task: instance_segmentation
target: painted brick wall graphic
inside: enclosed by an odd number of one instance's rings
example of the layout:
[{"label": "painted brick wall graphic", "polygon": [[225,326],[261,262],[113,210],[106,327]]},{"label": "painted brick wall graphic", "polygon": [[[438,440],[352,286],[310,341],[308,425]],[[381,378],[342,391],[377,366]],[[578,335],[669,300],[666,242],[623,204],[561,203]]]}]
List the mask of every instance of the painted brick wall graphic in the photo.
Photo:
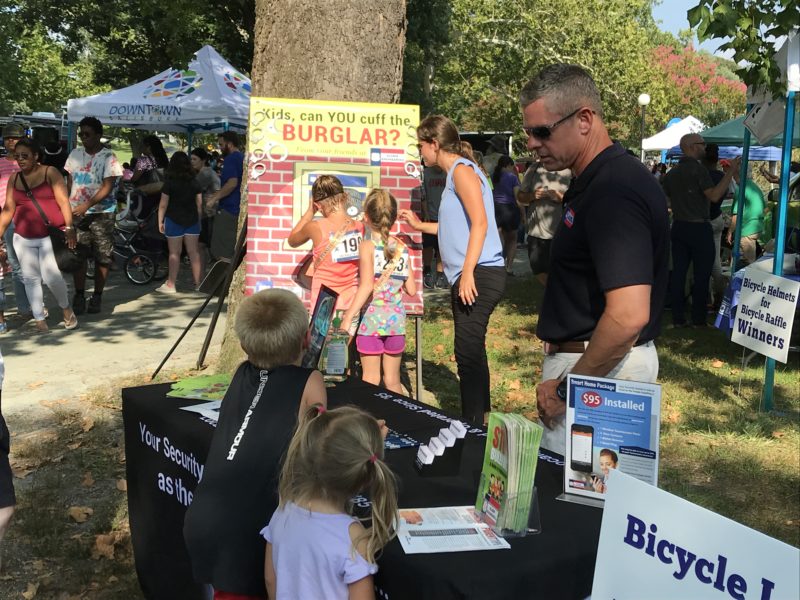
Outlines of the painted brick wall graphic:
[{"label": "painted brick wall graphic", "polygon": [[[328,173],[338,176],[345,185],[365,193],[372,187],[384,187],[396,197],[400,209],[409,208],[420,214],[421,185],[414,130],[419,118],[417,106],[338,103],[252,98],[249,139],[248,220],[246,274],[246,294],[265,287],[278,287],[290,289],[299,294],[310,311],[310,292],[298,285],[297,276],[304,259],[310,254],[310,246],[294,249],[288,247],[286,240],[293,226],[308,207],[311,183],[316,175]],[[418,292],[415,297],[405,297],[407,314],[422,314],[422,278],[421,235],[399,220],[392,231],[409,246]],[[375,140],[396,142],[390,147],[374,146]],[[321,143],[301,138],[319,134]],[[304,122],[315,122],[314,128],[297,127]],[[371,124],[362,126],[361,119]]]}]

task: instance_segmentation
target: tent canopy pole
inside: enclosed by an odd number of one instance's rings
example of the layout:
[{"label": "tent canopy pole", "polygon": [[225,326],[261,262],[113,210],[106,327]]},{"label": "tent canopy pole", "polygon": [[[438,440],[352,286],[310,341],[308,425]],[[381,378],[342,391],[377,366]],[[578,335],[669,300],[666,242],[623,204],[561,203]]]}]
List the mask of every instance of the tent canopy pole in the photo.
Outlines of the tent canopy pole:
[{"label": "tent canopy pole", "polygon": [[[786,229],[788,205],[790,167],[795,113],[796,92],[788,91],[786,101],[783,140],[783,151],[780,180],[778,214],[777,222],[775,226],[775,248],[773,264],[773,274],[777,276],[783,276],[783,262],[785,249]],[[765,411],[771,411],[773,407],[773,398],[775,359],[767,357],[766,361],[763,394]]]}]

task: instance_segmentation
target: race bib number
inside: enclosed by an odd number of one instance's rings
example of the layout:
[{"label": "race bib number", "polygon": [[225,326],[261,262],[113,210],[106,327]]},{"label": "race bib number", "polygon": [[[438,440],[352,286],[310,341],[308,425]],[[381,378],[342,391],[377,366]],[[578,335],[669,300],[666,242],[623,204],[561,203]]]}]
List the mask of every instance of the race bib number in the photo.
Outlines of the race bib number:
[{"label": "race bib number", "polygon": [[[393,272],[390,277],[393,279],[399,279],[404,280],[408,278],[409,260],[408,249],[405,248]],[[390,261],[386,260],[383,249],[376,246],[374,254],[374,271],[376,276],[380,276]]]},{"label": "race bib number", "polygon": [[362,238],[362,235],[356,231],[346,233],[331,252],[331,258],[334,263],[338,263],[356,261],[359,259],[359,249]]}]

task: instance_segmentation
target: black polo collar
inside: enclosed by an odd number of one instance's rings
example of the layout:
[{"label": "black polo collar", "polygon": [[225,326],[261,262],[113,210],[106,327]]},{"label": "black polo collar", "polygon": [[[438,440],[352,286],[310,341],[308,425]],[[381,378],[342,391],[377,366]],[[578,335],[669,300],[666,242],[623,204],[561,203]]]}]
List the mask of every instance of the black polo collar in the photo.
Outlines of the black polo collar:
[{"label": "black polo collar", "polygon": [[579,176],[573,179],[567,193],[565,195],[564,202],[581,193],[587,188],[601,167],[610,161],[626,154],[625,148],[616,141],[596,155]]}]

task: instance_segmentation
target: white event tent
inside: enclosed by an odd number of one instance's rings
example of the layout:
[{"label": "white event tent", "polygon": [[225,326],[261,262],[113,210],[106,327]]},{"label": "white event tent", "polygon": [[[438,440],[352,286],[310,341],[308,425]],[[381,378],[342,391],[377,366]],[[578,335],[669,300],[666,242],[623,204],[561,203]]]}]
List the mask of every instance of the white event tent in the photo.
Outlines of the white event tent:
[{"label": "white event tent", "polygon": [[668,150],[678,145],[681,138],[685,135],[691,133],[697,133],[705,129],[705,125],[693,116],[688,116],[680,121],[652,136],[642,141],[642,147],[645,151]]},{"label": "white event tent", "polygon": [[251,81],[233,67],[210,46],[206,45],[195,54],[187,69],[168,69],[151,78],[128,87],[101,94],[68,100],[67,117],[72,124],[88,116],[97,117],[104,125],[190,133],[195,131],[218,132],[234,128],[244,130],[248,123]]}]

